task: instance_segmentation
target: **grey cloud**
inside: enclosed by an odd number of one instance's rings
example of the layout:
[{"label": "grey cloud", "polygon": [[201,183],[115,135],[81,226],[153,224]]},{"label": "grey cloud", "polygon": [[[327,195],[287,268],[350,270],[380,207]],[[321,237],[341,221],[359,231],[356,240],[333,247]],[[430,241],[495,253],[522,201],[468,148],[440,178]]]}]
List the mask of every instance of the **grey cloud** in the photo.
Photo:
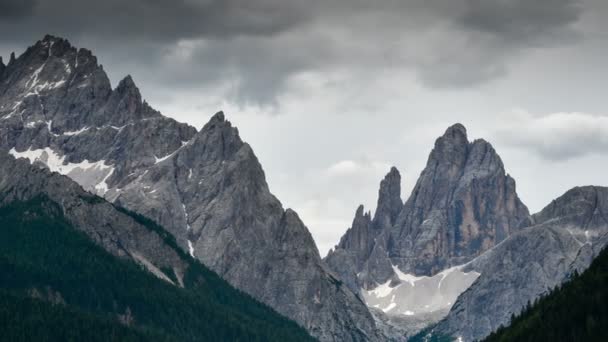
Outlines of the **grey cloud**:
[{"label": "grey cloud", "polygon": [[[388,0],[367,1],[359,0],[312,0],[305,2],[293,0],[110,0],[104,1],[82,0],[24,1],[2,0],[2,6],[19,9],[24,18],[18,22],[0,19],[0,37],[7,41],[16,39],[27,45],[47,33],[63,35],[82,46],[94,49],[104,64],[118,65],[141,79],[160,86],[225,88],[227,98],[242,105],[274,105],[295,75],[306,72],[322,73],[340,70],[362,75],[361,83],[374,74],[374,70],[411,69],[427,87],[454,89],[473,87],[508,74],[510,63],[532,45],[555,45],[573,36],[570,26],[581,16],[578,0],[541,0],[532,2],[523,0],[412,0],[408,1]],[[188,54],[178,61],[166,58],[172,54]]]},{"label": "grey cloud", "polygon": [[32,14],[37,4],[37,0],[0,0],[0,20],[17,20],[25,16]]},{"label": "grey cloud", "polygon": [[[24,34],[45,30],[48,32],[69,35],[85,35],[113,40],[136,39],[144,39],[152,41],[202,37],[228,38],[240,35],[269,35],[286,30],[305,19],[307,10],[294,1],[264,0],[249,1],[245,0],[135,0],[128,1],[116,0],[97,1],[93,0],[74,1],[70,0],[60,0],[36,2],[32,0],[2,0],[1,6],[14,13],[18,13],[25,17],[19,25]],[[2,35],[9,40],[20,31],[10,31],[10,36],[6,31]],[[11,23],[2,21],[0,27],[10,27]]]},{"label": "grey cloud", "polygon": [[502,42],[532,42],[541,37],[549,36],[554,38],[567,37],[567,31],[568,25],[578,20],[581,14],[581,2],[577,0],[538,0],[534,1],[522,0],[466,0],[465,12],[459,17],[457,22],[466,28],[490,34],[500,38]]},{"label": "grey cloud", "polygon": [[514,113],[496,134],[499,139],[507,144],[530,151],[535,151],[539,157],[547,160],[556,161],[569,160],[591,154],[600,154],[605,155],[608,151],[608,117],[583,113],[556,113],[540,116],[534,116],[528,113]]},{"label": "grey cloud", "polygon": [[510,63],[525,53],[528,48],[557,46],[574,42],[581,37],[572,26],[581,17],[582,9],[580,0],[541,0],[537,1],[515,0],[465,0],[458,5],[451,8],[452,15],[446,15],[446,8],[436,11],[449,20],[447,39],[441,40],[434,51],[437,55],[430,54],[418,69],[420,80],[429,87],[444,88],[456,88],[469,87],[502,77],[508,73]]}]

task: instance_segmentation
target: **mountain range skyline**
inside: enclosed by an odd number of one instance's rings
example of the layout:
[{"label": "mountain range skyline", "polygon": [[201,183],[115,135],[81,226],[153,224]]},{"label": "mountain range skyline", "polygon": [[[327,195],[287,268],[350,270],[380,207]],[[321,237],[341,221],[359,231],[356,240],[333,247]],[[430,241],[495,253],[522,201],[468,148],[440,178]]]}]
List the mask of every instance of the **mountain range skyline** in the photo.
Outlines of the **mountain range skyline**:
[{"label": "mountain range skyline", "polygon": [[[360,203],[373,211],[378,183],[393,165],[401,171],[404,202],[425,164],[435,137],[457,121],[467,127],[471,139],[484,138],[491,142],[505,162],[506,170],[518,183],[521,200],[534,212],[575,185],[606,185],[601,170],[607,167],[608,112],[601,89],[608,74],[603,62],[608,56],[608,29],[602,15],[608,11],[605,0],[546,0],[533,3],[517,0],[406,1],[400,4],[390,0],[376,1],[373,10],[364,3],[340,0],[313,1],[303,5],[295,1],[260,0],[198,1],[84,1],[66,6],[66,1],[9,0],[0,5],[0,54],[7,63],[13,50],[18,56],[25,48],[48,33],[67,38],[74,44],[94,50],[114,86],[129,73],[141,89],[147,102],[166,115],[200,129],[214,113],[222,109],[256,151],[274,193],[303,217],[323,255],[334,246],[349,226],[353,211]],[[138,13],[128,18],[120,13]]]},{"label": "mountain range skyline", "polygon": [[[2,256],[15,254],[16,259],[2,265],[9,272],[20,274],[18,283],[4,281],[0,295],[12,303],[39,297],[44,287],[42,299],[77,310],[96,310],[73,294],[87,293],[90,280],[83,278],[68,288],[61,282],[80,273],[61,269],[62,257],[52,244],[42,247],[51,254],[36,261],[37,270],[23,267],[40,256],[37,248],[26,248],[37,241],[34,231],[49,221],[49,228],[63,234],[58,244],[72,243],[66,252],[77,255],[87,246],[106,256],[102,264],[118,271],[118,259],[144,272],[125,272],[138,278],[144,274],[169,287],[158,289],[160,296],[192,295],[203,300],[216,300],[195,284],[206,284],[205,275],[222,277],[228,284],[218,283],[218,297],[229,294],[231,285],[297,323],[319,341],[403,341],[427,334],[469,340],[483,338],[518,314],[527,304],[586,269],[608,242],[608,187],[579,184],[546,202],[541,211],[529,209],[519,195],[519,188],[496,148],[487,140],[470,136],[463,123],[450,124],[434,141],[432,149],[424,150],[422,143],[388,146],[404,153],[429,153],[426,164],[411,192],[402,182],[407,173],[377,161],[370,161],[372,171],[385,173],[377,191],[377,207],[372,214],[359,204],[350,228],[343,234],[336,249],[322,259],[319,244],[297,212],[282,203],[268,183],[262,162],[223,111],[216,112],[201,129],[166,116],[149,104],[130,74],[114,85],[95,53],[58,36],[46,35],[17,57],[12,54],[7,64],[0,63],[0,208],[9,226],[1,232],[9,235]],[[163,310],[144,310],[129,298],[121,298],[122,306],[107,304],[130,292],[124,289],[108,296],[94,297],[108,307],[98,313],[129,326],[156,327],[169,334],[176,333],[163,323]],[[358,165],[354,160],[343,160],[323,170],[328,179],[345,182],[354,194],[361,193],[355,176]],[[336,135],[317,138],[318,130],[301,131],[310,143],[320,143],[325,138],[343,144],[337,134],[349,134],[348,119]],[[196,339],[202,336],[193,326],[177,333]],[[309,158],[287,152],[281,162]],[[97,267],[87,261],[76,266],[95,273]],[[33,316],[17,321],[16,335]],[[280,140],[274,142],[275,149],[292,148]],[[179,312],[188,312],[191,304],[173,306]],[[286,333],[301,334],[295,329],[285,321]],[[556,135],[554,124],[538,125]],[[146,323],[141,319],[152,313],[161,315]],[[211,314],[213,310],[199,306],[200,314]],[[230,327],[230,316],[217,324]],[[80,324],[101,324],[96,319],[86,320]],[[254,308],[256,304],[243,299],[242,304]],[[581,168],[580,164],[568,162],[569,168]],[[274,317],[271,309],[260,317]],[[255,327],[241,332],[255,335]],[[591,127],[583,135],[594,137]],[[589,124],[578,118],[576,124]]]},{"label": "mountain range skyline", "polygon": [[[265,169],[271,189],[286,205],[298,211],[310,229],[322,255],[335,246],[350,224],[354,208],[363,203],[368,210],[375,211],[376,185],[391,166],[396,166],[402,174],[402,200],[406,200],[426,160],[426,148],[407,149],[414,142],[407,136],[416,135],[416,144],[432,147],[433,139],[460,118],[445,118],[439,123],[420,123],[411,128],[398,130],[380,115],[355,116],[357,124],[352,127],[342,127],[339,131],[347,137],[343,143],[332,138],[327,131],[344,118],[343,113],[314,119],[322,124],[322,131],[329,134],[321,136],[320,141],[308,140],[306,144],[301,142],[304,138],[296,126],[314,124],[307,119],[288,113],[269,115],[225,103],[227,117],[240,127],[240,132],[254,147]],[[602,144],[604,127],[608,127],[608,119],[601,115],[590,115],[582,113],[558,113],[545,116],[536,116],[519,110],[498,116],[498,124],[506,129],[487,128],[475,121],[462,120],[473,139],[482,136],[492,142],[505,161],[506,171],[517,180],[522,201],[534,212],[540,210],[548,200],[556,197],[569,188],[579,185],[606,185],[598,168],[583,167],[603,162],[601,151],[577,155],[577,144]],[[210,105],[206,108],[198,107],[185,115],[177,109],[162,110],[165,115],[201,127],[220,107]],[[534,142],[527,145],[520,142],[506,141],[505,137],[518,135],[520,127],[511,124],[520,119],[529,124],[528,131],[541,130],[539,138],[549,152],[544,157],[534,146]],[[390,149],[367,139],[358,139],[364,123],[370,119],[380,124],[379,129],[394,131]],[[574,144],[570,156],[552,158],[550,148],[561,148],[565,144]],[[153,96],[144,96],[157,109],[168,107]],[[332,150],[329,156],[318,156],[322,142]],[[117,75],[111,71],[116,65],[106,65],[113,85],[117,83]],[[566,171],[546,176],[547,168],[557,168]],[[351,151],[346,144],[371,144]],[[291,143],[278,146],[273,142],[286,140]],[[372,158],[376,154],[387,154],[386,158]],[[8,62],[10,53],[5,53],[3,61]],[[149,88],[145,83],[137,82],[144,89]],[[592,134],[580,135],[588,130]],[[295,172],[292,165],[299,166]],[[392,120],[396,116],[388,114]],[[299,153],[291,153],[292,148]]]}]

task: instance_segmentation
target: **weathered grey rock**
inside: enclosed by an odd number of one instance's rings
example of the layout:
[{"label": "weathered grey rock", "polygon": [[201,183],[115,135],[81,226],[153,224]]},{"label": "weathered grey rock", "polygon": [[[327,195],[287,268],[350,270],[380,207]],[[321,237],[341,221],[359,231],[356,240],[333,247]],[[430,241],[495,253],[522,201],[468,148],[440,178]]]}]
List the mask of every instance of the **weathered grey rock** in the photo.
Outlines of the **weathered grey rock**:
[{"label": "weathered grey rock", "polygon": [[579,187],[567,192],[534,216],[536,225],[518,232],[471,262],[467,267],[479,271],[481,275],[471,287],[461,295],[447,317],[436,326],[434,332],[463,338],[464,342],[482,339],[500,326],[508,324],[512,314],[518,314],[528,302],[532,302],[538,297],[564,282],[574,270],[580,272],[589,266],[592,260],[608,242],[608,188],[596,187]]},{"label": "weathered grey rock", "polygon": [[431,275],[448,267],[465,263],[496,245],[518,229],[529,224],[530,218],[527,208],[519,199],[516,193],[514,180],[506,174],[501,159],[490,144],[484,140],[468,141],[465,128],[459,123],[448,129],[436,142],[427,164],[403,209],[389,238],[390,258],[402,271],[422,275]]},{"label": "weathered grey rock", "polygon": [[[426,166],[406,203],[401,206],[396,169],[391,171],[381,185],[378,208],[373,222],[369,225],[372,229],[361,223],[348,230],[335,250],[329,254],[326,260],[333,270],[351,283],[366,288],[372,288],[391,279],[395,280],[393,265],[403,272],[415,275],[433,275],[445,269],[466,263],[491,248],[522,227],[527,226],[531,219],[527,209],[517,196],[513,179],[505,173],[502,161],[490,144],[483,140],[468,142],[465,126],[457,124],[447,129],[444,135],[437,139]],[[346,262],[347,257],[355,258],[355,262]],[[369,236],[363,244],[361,236]],[[353,274],[358,275],[353,281]]]},{"label": "weathered grey rock", "polygon": [[[194,255],[238,288],[242,289],[302,324],[314,335],[324,340],[363,340],[375,337],[375,328],[372,319],[363,303],[325,268],[310,234],[295,212],[283,209],[279,201],[269,192],[262,169],[250,146],[242,142],[236,129],[219,112],[194,137],[170,158],[153,167],[138,180],[124,187],[116,202],[161,221],[165,218],[177,218],[174,222],[192,245]],[[156,189],[159,197],[146,198],[146,194],[136,190],[145,188]],[[167,198],[174,198],[179,195],[179,202],[167,202]]]},{"label": "weathered grey rock", "polygon": [[377,232],[373,229],[371,217],[370,213],[364,213],[364,208],[361,204],[357,209],[352,225],[347,232],[342,238],[335,251],[331,250],[325,260],[326,263],[353,292],[358,293],[360,287],[357,272],[362,266],[372,249],[374,244],[374,239]]},{"label": "weathered grey rock", "polygon": [[401,211],[403,204],[401,197],[401,176],[398,170],[394,167],[392,167],[389,172],[381,182],[379,192],[375,215],[374,214],[373,224],[376,230],[383,229],[392,227]]},{"label": "weathered grey rock", "polygon": [[[383,231],[392,227],[403,206],[400,196],[401,190],[401,177],[399,171],[393,166],[390,171],[381,182],[379,192],[376,212],[372,221],[371,213],[364,213],[364,208],[361,204],[357,210],[352,225],[341,239],[335,250],[330,251],[325,260],[328,264],[353,291],[358,292],[360,288],[360,279],[366,279],[357,275],[363,270],[379,273],[381,277],[389,277],[394,273],[389,262],[385,262],[386,251],[381,244],[384,240]],[[381,258],[371,256],[372,252],[382,254]],[[380,260],[381,264],[366,265],[370,262],[374,263]]]},{"label": "weathered grey rock", "polygon": [[[118,210],[114,206],[102,199],[85,191],[69,178],[33,165],[23,160],[17,160],[10,156],[4,151],[0,151],[0,206],[9,204],[15,201],[27,201],[44,195],[59,206],[64,217],[76,228],[87,234],[89,238],[113,255],[131,260],[142,265],[158,277],[177,286],[183,286],[183,277],[190,264],[187,257],[180,251],[166,243],[163,237],[156,232],[144,226],[128,215]],[[174,274],[166,274],[161,269],[172,270]],[[169,279],[178,279],[177,284]]]},{"label": "weathered grey rock", "polygon": [[373,319],[364,303],[326,268],[308,231],[295,212],[283,209],[280,203],[269,191],[262,168],[249,145],[241,141],[236,129],[219,112],[200,130],[165,117],[146,104],[131,77],[127,77],[113,90],[104,71],[90,51],[74,48],[65,40],[48,35],[7,66],[0,83],[0,146],[16,157],[25,158],[68,176],[87,190],[156,221],[175,236],[180,246],[234,285],[299,323],[322,341],[353,341],[376,340],[380,338]]},{"label": "weathered grey rock", "polygon": [[6,67],[1,56],[0,57],[0,80],[2,79],[2,75]]},{"label": "weathered grey rock", "polygon": [[[410,335],[426,324],[435,323],[447,313],[460,293],[468,288],[478,275],[474,270],[460,267],[498,244],[506,238],[531,222],[531,217],[516,193],[514,180],[506,174],[501,160],[490,144],[480,139],[469,143],[464,125],[457,124],[448,128],[443,136],[438,138],[427,162],[408,200],[402,205],[400,198],[400,177],[394,167],[381,184],[377,209],[373,220],[363,215],[360,207],[351,227],[325,259],[330,268],[340,276],[353,291],[360,291],[369,306],[382,310],[389,319],[380,319],[378,325],[390,334],[396,331],[405,331]],[[398,325],[386,330],[387,324]]]}]

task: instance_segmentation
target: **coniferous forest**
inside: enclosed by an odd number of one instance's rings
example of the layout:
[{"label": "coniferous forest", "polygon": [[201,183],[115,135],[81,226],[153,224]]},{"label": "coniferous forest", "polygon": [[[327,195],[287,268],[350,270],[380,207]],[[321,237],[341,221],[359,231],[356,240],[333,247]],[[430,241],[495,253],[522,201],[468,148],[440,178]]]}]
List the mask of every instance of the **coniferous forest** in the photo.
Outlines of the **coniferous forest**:
[{"label": "coniferous forest", "polygon": [[[94,341],[120,340],[133,341],[147,340],[214,341],[305,341],[312,340],[303,329],[247,295],[231,287],[218,276],[194,260],[184,278],[185,288],[179,288],[157,278],[134,263],[111,255],[91,241],[87,236],[73,228],[62,216],[56,204],[44,196],[24,203],[14,203],[0,209],[0,322],[0,340],[21,341],[27,340]],[[149,222],[150,229],[157,230],[161,228]]]},{"label": "coniferous forest", "polygon": [[554,342],[567,341],[608,341],[608,249],[604,249],[587,270],[580,274],[575,273],[569,281],[527,307],[519,316],[513,317],[510,326],[501,328],[486,338],[485,342],[530,341],[550,341]]}]

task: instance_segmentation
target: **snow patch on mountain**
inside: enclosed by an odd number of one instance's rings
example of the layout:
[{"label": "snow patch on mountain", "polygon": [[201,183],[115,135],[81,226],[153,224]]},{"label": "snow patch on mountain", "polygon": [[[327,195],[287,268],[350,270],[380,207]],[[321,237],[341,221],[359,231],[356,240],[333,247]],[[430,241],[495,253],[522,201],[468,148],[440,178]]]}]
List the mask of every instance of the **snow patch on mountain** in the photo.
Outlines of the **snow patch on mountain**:
[{"label": "snow patch on mountain", "polygon": [[194,252],[194,248],[192,242],[189,240],[187,241],[188,245],[189,254],[193,257],[195,257]]},{"label": "snow patch on mountain", "polygon": [[62,135],[67,136],[71,136],[78,135],[87,131],[91,128],[87,127],[84,127],[84,128],[75,131],[71,131],[63,132]]},{"label": "snow patch on mountain", "polygon": [[70,163],[65,161],[65,156],[61,156],[49,147],[39,149],[30,149],[20,152],[13,148],[8,152],[16,158],[23,158],[28,160],[33,164],[38,162],[43,164],[52,171],[68,176],[81,185],[84,189],[99,195],[105,194],[108,190],[107,181],[114,171],[113,165],[106,165],[106,160],[100,160],[95,162],[91,162],[87,160],[77,163]]},{"label": "snow patch on mountain", "polygon": [[442,271],[432,276],[418,276],[402,272],[397,266],[392,265],[398,279],[393,279],[379,285],[373,289],[361,291],[368,306],[378,308],[389,315],[396,315],[411,316],[449,310],[459,295],[471,285],[480,274],[476,272],[463,272],[464,265],[456,266]]}]

